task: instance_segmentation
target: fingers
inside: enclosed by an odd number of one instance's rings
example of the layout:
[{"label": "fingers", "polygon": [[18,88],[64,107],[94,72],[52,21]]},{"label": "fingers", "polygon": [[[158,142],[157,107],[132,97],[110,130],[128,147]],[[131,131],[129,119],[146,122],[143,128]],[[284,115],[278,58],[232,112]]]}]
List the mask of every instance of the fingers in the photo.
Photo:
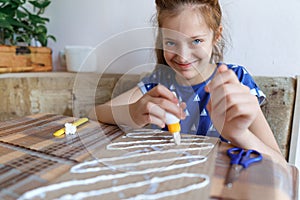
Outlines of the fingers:
[{"label": "fingers", "polygon": [[147,93],[144,95],[148,95],[152,97],[160,97],[170,101],[176,104],[178,103],[178,99],[177,98],[169,89],[162,85],[158,85],[152,89]]},{"label": "fingers", "polygon": [[225,112],[231,108],[232,106],[236,106],[237,104],[244,103],[252,102],[254,98],[255,101],[255,96],[251,95],[248,87],[240,84],[225,84],[217,88],[212,92],[211,93],[211,100],[210,98],[211,103],[211,107],[213,107],[215,112],[221,113]]},{"label": "fingers", "polygon": [[[165,115],[166,117],[166,111],[159,106],[159,105],[151,103],[149,103],[148,106],[149,107],[145,110],[147,111],[145,115],[147,123],[149,124],[153,124],[157,125],[162,128],[166,127],[165,126],[166,120]],[[181,113],[180,111],[181,116],[178,118],[183,119],[185,118],[185,114],[183,110],[185,109],[186,105],[185,103],[181,103],[180,106],[181,110],[180,108]],[[178,106],[175,107],[178,108]]]},{"label": "fingers", "polygon": [[[159,85],[155,87],[154,88],[144,95],[147,100],[145,101],[150,102],[151,102],[157,105],[167,112],[171,113],[178,117],[179,118],[184,118],[185,116],[185,112],[184,114],[183,110],[186,106],[186,104],[185,103],[181,105],[180,105],[178,100],[177,98],[169,89],[162,85]],[[181,107],[183,106],[184,108]]]},{"label": "fingers", "polygon": [[137,126],[142,127],[148,124],[154,124],[162,128],[163,128],[165,124],[164,121],[165,112],[162,108],[155,104],[151,102],[147,101],[147,99],[142,97],[141,99],[134,103],[129,105],[129,109],[130,115],[132,119]]},{"label": "fingers", "polygon": [[145,119],[144,120],[146,124],[153,124],[157,125],[162,128],[165,126],[165,122],[164,120],[165,114],[165,110],[164,110],[158,105],[151,102],[148,102],[144,111],[144,115]]},{"label": "fingers", "polygon": [[212,91],[221,86],[225,84],[230,84],[228,83],[236,84],[240,84],[240,82],[237,77],[235,73],[231,70],[229,70],[227,66],[223,64],[220,66],[219,66],[215,75],[208,85],[206,86],[205,90],[208,92]]},{"label": "fingers", "polygon": [[133,119],[138,125],[143,126],[147,124],[154,124],[159,126],[163,128],[165,125],[166,116],[166,112],[172,113],[176,116],[181,119],[185,119],[185,114],[184,110],[187,104],[181,102],[179,105],[178,100],[172,92],[168,89],[162,85],[158,85],[147,93],[144,96],[131,106],[131,115]]},{"label": "fingers", "polygon": [[185,119],[186,115],[184,111],[186,108],[186,103],[182,102],[181,102],[179,106],[180,106],[181,110],[180,108],[181,113],[180,114],[180,118],[181,120]]},{"label": "fingers", "polygon": [[[206,86],[205,90],[210,93],[211,97],[207,109],[211,112],[216,112],[221,115],[225,115],[227,111],[231,109],[233,106],[237,106],[245,101],[249,100],[249,95],[251,95],[248,87],[241,84],[236,75],[233,71],[228,69],[227,65],[220,65],[218,70],[211,82]],[[228,120],[232,118],[229,117]]]},{"label": "fingers", "polygon": [[210,93],[210,101],[207,106],[209,112],[213,122],[216,128],[223,133],[228,134],[234,130],[240,130],[241,132],[246,129],[252,124],[255,119],[257,115],[257,111],[259,106],[256,97],[250,93],[250,89],[246,86],[242,85],[233,71],[228,69],[226,65],[223,65],[219,67],[217,72],[214,77],[204,90]]},{"label": "fingers", "polygon": [[232,94],[226,98],[222,99],[219,103],[215,104],[214,102],[211,102],[212,105],[214,105],[212,111],[224,116],[226,115],[226,121],[231,121],[231,120],[240,116],[248,116],[246,115],[252,116],[253,112],[255,112],[256,107],[257,105],[257,101],[255,96],[250,94],[237,93],[233,94]]},{"label": "fingers", "polygon": [[[243,102],[241,101],[237,104],[233,104],[227,111],[227,117],[226,121],[231,121],[238,118],[243,118],[244,120],[246,119],[250,121],[254,120],[255,117],[257,112],[257,105],[250,101],[245,101]],[[253,97],[255,98],[254,95]]]}]

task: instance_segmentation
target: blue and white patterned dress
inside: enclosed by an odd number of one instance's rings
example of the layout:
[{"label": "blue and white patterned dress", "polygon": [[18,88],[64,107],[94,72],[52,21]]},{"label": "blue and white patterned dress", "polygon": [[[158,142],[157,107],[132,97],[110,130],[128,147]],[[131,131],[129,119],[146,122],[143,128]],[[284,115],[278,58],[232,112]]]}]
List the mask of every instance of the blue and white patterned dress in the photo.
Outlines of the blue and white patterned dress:
[{"label": "blue and white patterned dress", "polygon": [[[138,86],[144,95],[146,93],[158,84],[161,84],[168,88],[172,91],[175,91],[179,100],[180,101],[185,102],[187,106],[185,111],[187,117],[180,122],[181,126],[181,133],[193,134],[200,135],[207,135],[219,137],[220,136],[214,129],[208,112],[206,108],[209,101],[210,95],[209,93],[205,92],[204,88],[206,85],[212,78],[214,74],[207,80],[199,84],[191,86],[183,86],[178,84],[175,78],[175,73],[173,69],[167,66],[160,65],[148,76],[143,78],[138,84]],[[254,81],[251,75],[247,71],[244,67],[237,65],[227,64],[228,68],[235,72],[240,82],[244,85],[249,86],[251,94],[256,95],[260,104],[265,100],[265,95],[259,88]],[[157,126],[153,126],[153,128],[158,128]]]}]

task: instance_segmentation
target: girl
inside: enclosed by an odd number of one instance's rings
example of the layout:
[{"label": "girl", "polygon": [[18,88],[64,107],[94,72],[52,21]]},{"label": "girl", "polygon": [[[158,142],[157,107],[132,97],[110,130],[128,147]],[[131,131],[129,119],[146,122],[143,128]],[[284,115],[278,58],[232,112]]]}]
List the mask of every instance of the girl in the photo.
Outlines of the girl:
[{"label": "girl", "polygon": [[[260,108],[259,104],[263,102],[265,97],[244,67],[227,64],[219,64],[222,60],[223,44],[221,19],[222,13],[218,0],[156,0],[158,29],[156,45],[157,65],[151,75],[144,78],[137,86],[106,103],[96,107],[97,118],[100,122],[115,124],[123,124],[137,128],[150,124],[165,128],[166,112],[172,113],[181,119],[182,133],[205,135],[215,128],[224,140],[230,141],[233,145],[247,149],[255,149],[271,156],[276,160],[285,162],[271,130]],[[172,91],[176,92],[178,99],[173,95]]]}]

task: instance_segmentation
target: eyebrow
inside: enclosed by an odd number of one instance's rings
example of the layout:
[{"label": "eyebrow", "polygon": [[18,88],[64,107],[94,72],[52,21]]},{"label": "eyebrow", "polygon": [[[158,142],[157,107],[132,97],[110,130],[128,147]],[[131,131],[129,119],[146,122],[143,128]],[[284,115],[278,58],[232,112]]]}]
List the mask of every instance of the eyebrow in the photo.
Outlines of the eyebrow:
[{"label": "eyebrow", "polygon": [[207,36],[207,33],[205,33],[201,35],[198,35],[190,37],[191,38],[193,39],[201,37]]},{"label": "eyebrow", "polygon": [[177,39],[166,37],[161,38],[164,40],[175,40]]},{"label": "eyebrow", "polygon": [[[194,36],[190,37],[186,37],[186,38],[195,39],[201,37],[199,38],[207,36],[207,33],[202,34],[200,35],[201,34]],[[161,39],[166,40],[176,40],[176,38],[164,37]]]}]

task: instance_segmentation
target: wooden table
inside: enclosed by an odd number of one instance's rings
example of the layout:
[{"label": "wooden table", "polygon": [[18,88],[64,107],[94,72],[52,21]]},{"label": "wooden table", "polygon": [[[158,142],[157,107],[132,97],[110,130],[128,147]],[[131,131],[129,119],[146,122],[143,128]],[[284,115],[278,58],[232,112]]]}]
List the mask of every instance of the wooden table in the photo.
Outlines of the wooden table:
[{"label": "wooden table", "polygon": [[[28,195],[28,199],[51,199],[59,197],[66,198],[68,194],[87,195],[94,195],[90,199],[124,199],[132,196],[137,196],[141,199],[155,195],[165,195],[164,199],[225,199],[284,199],[298,199],[298,170],[293,166],[282,166],[273,162],[269,157],[265,156],[262,162],[255,164],[244,170],[238,180],[234,183],[232,188],[224,188],[224,180],[229,168],[229,159],[225,152],[231,145],[220,142],[215,138],[189,136],[185,135],[183,139],[191,143],[183,141],[183,145],[175,146],[170,140],[170,134],[158,132],[152,133],[147,130],[136,130],[130,131],[90,121],[79,127],[76,135],[70,135],[59,138],[52,137],[53,132],[63,127],[64,123],[73,121],[73,118],[59,115],[47,114],[40,114],[0,123],[0,199],[17,199],[23,194],[22,198]],[[43,193],[40,189],[30,192],[37,188],[44,188]],[[95,159],[99,159],[97,163],[93,163]],[[67,183],[73,187],[65,187]],[[45,193],[45,196],[35,195]],[[56,185],[59,189],[53,189]],[[150,136],[146,140],[145,136]]]}]

